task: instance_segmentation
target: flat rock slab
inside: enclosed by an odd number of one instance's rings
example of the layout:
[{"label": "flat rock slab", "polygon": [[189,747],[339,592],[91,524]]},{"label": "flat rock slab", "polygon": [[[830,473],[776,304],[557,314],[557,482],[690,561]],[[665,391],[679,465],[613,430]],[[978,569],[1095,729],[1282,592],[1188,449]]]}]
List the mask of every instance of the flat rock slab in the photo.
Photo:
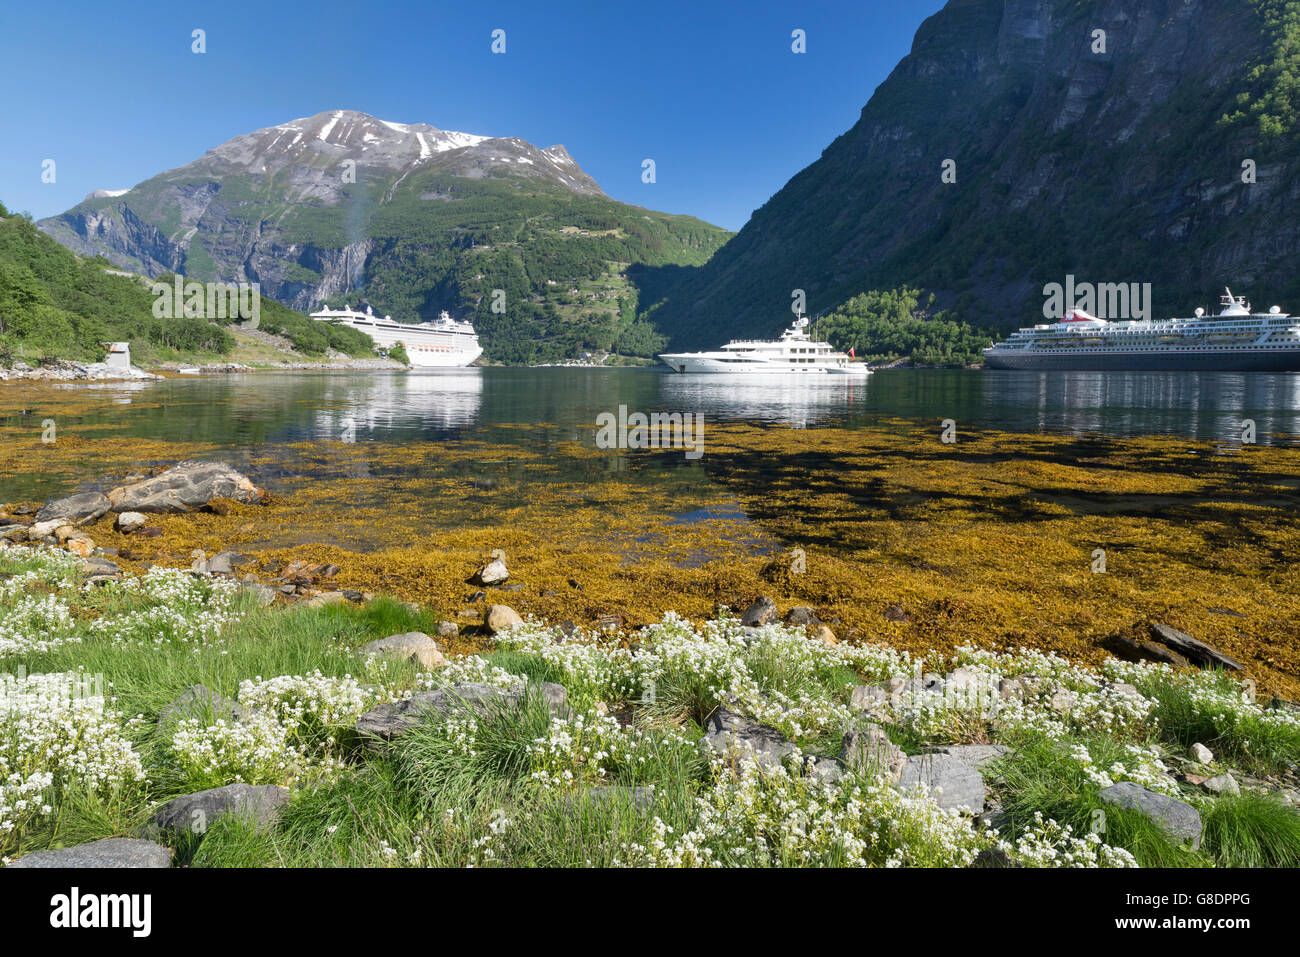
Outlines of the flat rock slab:
[{"label": "flat rock slab", "polygon": [[1175,667],[1187,667],[1191,665],[1190,661],[1170,648],[1158,642],[1143,638],[1136,639],[1123,634],[1115,634],[1106,639],[1104,645],[1114,654],[1126,660],[1135,661],[1151,661],[1168,664]]},{"label": "flat rock slab", "polygon": [[[470,712],[484,717],[495,709],[519,707],[525,699],[529,687],[522,682],[505,689],[481,682],[465,682],[446,687],[418,693],[403,701],[379,705],[362,715],[355,727],[363,735],[386,740],[396,739],[430,716],[444,716],[458,712]],[[563,709],[566,701],[566,692],[562,685],[544,682],[535,688],[553,715]]]},{"label": "flat rock slab", "polygon": [[1154,821],[1159,827],[1176,840],[1190,841],[1193,849],[1199,848],[1202,834],[1202,822],[1198,810],[1188,803],[1151,790],[1135,783],[1126,781],[1117,783],[1101,791],[1098,796],[1106,803],[1119,807],[1138,811]]},{"label": "flat rock slab", "polygon": [[844,765],[860,771],[879,771],[888,773],[891,780],[898,778],[907,762],[907,755],[891,741],[883,728],[873,723],[863,728],[850,729],[844,736],[840,758]]},{"label": "flat rock slab", "polygon": [[970,744],[968,745],[953,745],[934,748],[932,753],[949,755],[966,764],[978,770],[993,761],[1005,756],[1011,752],[1007,746],[996,744]]},{"label": "flat rock slab", "polygon": [[1151,626],[1151,635],[1153,639],[1201,667],[1219,667],[1237,672],[1244,669],[1241,663],[1183,632],[1168,625],[1154,622]]},{"label": "flat rock slab", "polygon": [[704,737],[700,740],[703,747],[722,757],[739,756],[751,751],[758,765],[767,767],[780,766],[784,758],[796,751],[796,746],[777,731],[752,722],[739,713],[723,708],[714,712],[706,722]]},{"label": "flat rock slab", "polygon": [[184,461],[152,478],[112,489],[107,496],[114,512],[132,511],[146,513],[183,513],[203,505],[216,498],[226,498],[246,504],[261,503],[267,494],[227,463]]},{"label": "flat rock slab", "polygon": [[986,793],[985,785],[980,772],[966,762],[952,755],[939,753],[913,756],[908,758],[894,787],[905,794],[917,791],[920,785],[925,785],[938,805],[944,809],[964,808],[978,815],[983,812]]},{"label": "flat rock slab", "polygon": [[100,492],[83,492],[49,502],[38,511],[34,519],[39,523],[60,519],[65,523],[76,525],[92,523],[97,520],[110,510],[109,498]]},{"label": "flat rock slab", "polygon": [[218,817],[233,814],[252,819],[260,829],[272,826],[289,800],[289,790],[275,785],[251,785],[239,783],[177,797],[156,810],[146,827],[166,833],[184,833],[203,834]]},{"label": "flat rock slab", "polygon": [[68,848],[31,852],[7,866],[13,868],[166,868],[171,866],[171,853],[169,849],[149,840],[137,838],[108,838]]}]

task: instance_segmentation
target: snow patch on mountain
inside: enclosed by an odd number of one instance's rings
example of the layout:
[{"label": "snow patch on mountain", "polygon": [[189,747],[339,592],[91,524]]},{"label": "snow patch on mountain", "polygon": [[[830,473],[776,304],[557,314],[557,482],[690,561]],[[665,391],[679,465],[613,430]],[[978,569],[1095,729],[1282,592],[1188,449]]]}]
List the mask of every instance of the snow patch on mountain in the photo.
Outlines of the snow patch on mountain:
[{"label": "snow patch on mountain", "polygon": [[337,123],[342,117],[342,111],[334,113],[332,117],[321,129],[318,134],[318,138],[324,142],[328,142],[329,134]]}]

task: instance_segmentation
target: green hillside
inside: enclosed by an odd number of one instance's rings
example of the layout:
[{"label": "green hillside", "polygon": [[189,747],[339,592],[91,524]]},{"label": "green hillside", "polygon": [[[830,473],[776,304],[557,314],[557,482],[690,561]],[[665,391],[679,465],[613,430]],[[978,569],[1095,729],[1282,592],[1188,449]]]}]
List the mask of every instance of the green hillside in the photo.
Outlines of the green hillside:
[{"label": "green hillside", "polygon": [[[235,337],[221,324],[193,318],[156,318],[152,313],[154,298],[147,283],[140,278],[110,273],[114,266],[105,259],[77,256],[40,231],[28,217],[10,213],[0,204],[0,361],[8,362],[19,356],[32,363],[57,358],[96,361],[104,357],[103,341],[129,341],[136,364],[182,359],[204,359],[228,356],[235,346]],[[285,336],[305,355],[319,355],[330,349],[355,355],[372,354],[370,339],[350,329],[324,328],[302,315],[264,298],[261,303],[260,329]],[[160,281],[172,281],[170,274],[160,277]]]}]

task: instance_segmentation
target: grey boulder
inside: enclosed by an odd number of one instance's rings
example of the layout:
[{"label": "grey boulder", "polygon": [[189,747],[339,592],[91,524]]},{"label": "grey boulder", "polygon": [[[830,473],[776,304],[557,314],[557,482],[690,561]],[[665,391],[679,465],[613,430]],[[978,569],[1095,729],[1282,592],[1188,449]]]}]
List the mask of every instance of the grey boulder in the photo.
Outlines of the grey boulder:
[{"label": "grey boulder", "polygon": [[986,790],[982,776],[973,766],[949,754],[925,754],[908,758],[894,786],[905,794],[916,792],[923,784],[939,806],[946,809],[963,808],[977,815],[983,812]]},{"label": "grey boulder", "polygon": [[424,668],[430,670],[443,666],[447,663],[437,643],[426,634],[419,632],[409,632],[389,636],[363,645],[357,651],[364,657],[376,656],[404,661],[411,661]]},{"label": "grey boulder", "polygon": [[36,522],[41,523],[60,519],[65,524],[79,525],[92,523],[110,511],[110,502],[107,496],[99,492],[83,492],[49,502],[38,511],[35,517]]},{"label": "grey boulder", "polygon": [[149,840],[137,838],[109,838],[66,848],[33,852],[23,856],[7,866],[11,868],[166,868],[171,865],[171,853],[169,849]]},{"label": "grey boulder", "polygon": [[1244,670],[1241,663],[1183,632],[1163,623],[1152,623],[1151,628],[1151,637],[1156,641],[1171,649],[1179,655],[1204,668],[1219,667],[1233,671]]},{"label": "grey boulder", "polygon": [[1153,791],[1133,782],[1123,781],[1102,790],[1099,795],[1103,802],[1115,806],[1138,811],[1152,820],[1170,836],[1177,840],[1190,841],[1193,849],[1199,848],[1202,834],[1202,822],[1198,810],[1187,802]]},{"label": "grey boulder", "polygon": [[196,719],[205,724],[218,720],[235,723],[243,720],[246,714],[245,709],[237,702],[209,689],[200,683],[187,687],[171,702],[160,711],[157,724],[160,730],[166,730],[183,719]]},{"label": "grey boulder", "polygon": [[978,770],[993,761],[1003,757],[1010,753],[1010,749],[1006,746],[997,744],[970,744],[968,745],[954,745],[937,747],[932,749],[932,753],[948,755]]},{"label": "grey boulder", "polygon": [[509,578],[509,573],[503,560],[495,558],[472,576],[470,580],[472,584],[483,586],[493,586],[504,582]]},{"label": "grey boulder", "polygon": [[779,620],[778,610],[774,601],[766,596],[761,596],[742,613],[740,621],[743,626],[754,627],[775,623]]},{"label": "grey boulder", "polygon": [[841,760],[847,767],[862,772],[880,771],[887,773],[891,780],[898,779],[907,762],[907,755],[891,741],[881,727],[873,723],[861,729],[852,729],[847,732],[843,741]]},{"label": "grey boulder", "polygon": [[261,829],[272,826],[290,797],[287,789],[274,785],[253,785],[238,783],[178,797],[159,807],[152,816],[146,829],[170,834],[192,833],[201,835],[221,816],[233,814],[251,819]]},{"label": "grey boulder", "polygon": [[736,712],[721,707],[706,720],[705,734],[701,740],[702,747],[721,757],[740,757],[750,753],[759,765],[768,767],[779,766],[785,758],[796,750],[796,746],[776,731],[753,722]]},{"label": "grey boulder", "polygon": [[[418,693],[402,701],[379,705],[359,717],[356,728],[359,733],[372,739],[393,740],[430,717],[443,717],[459,712],[466,712],[485,717],[495,709],[519,707],[525,702],[529,688],[522,681],[506,689],[480,682],[466,682]],[[562,685],[542,682],[535,690],[553,715],[565,707],[566,693]]]},{"label": "grey boulder", "polygon": [[226,463],[185,461],[151,478],[112,489],[107,496],[114,512],[132,511],[146,513],[184,513],[218,498],[225,498],[248,504],[261,503],[267,495],[246,477]]}]

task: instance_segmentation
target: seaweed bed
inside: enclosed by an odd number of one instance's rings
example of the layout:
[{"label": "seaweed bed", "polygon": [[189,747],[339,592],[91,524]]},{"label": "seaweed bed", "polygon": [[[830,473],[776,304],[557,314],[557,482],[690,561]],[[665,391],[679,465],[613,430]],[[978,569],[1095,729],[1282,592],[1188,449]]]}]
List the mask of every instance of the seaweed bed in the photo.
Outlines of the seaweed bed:
[{"label": "seaweed bed", "polygon": [[[1038,648],[1096,664],[1113,634],[1141,634],[1152,620],[1171,623],[1243,662],[1262,690],[1300,698],[1300,602],[1292,559],[1299,543],[1300,448],[1203,444],[1180,439],[962,432],[956,444],[941,443],[938,423],[887,421],[865,429],[793,428],[742,423],[709,424],[703,458],[690,462],[678,451],[603,451],[576,441],[538,441],[532,426],[496,427],[500,441],[253,444],[237,453],[206,443],[147,441],[68,425],[53,444],[41,444],[39,422],[12,415],[0,423],[0,473],[49,498],[196,457],[227,459],[272,492],[270,504],[150,518],[164,533],[152,539],[117,534],[107,517],[88,530],[99,546],[126,551],[123,566],[189,565],[191,550],[237,549],[256,557],[263,578],[294,558],[339,565],[335,585],[425,602],[451,616],[470,607],[467,579],[494,549],[503,549],[516,591],[489,590],[489,599],[548,620],[588,624],[601,615],[620,614],[629,627],[657,620],[669,609],[702,621],[721,603],[736,608],[765,593],[781,606],[812,605],[848,641],[879,641],[910,652],[949,651],[959,645]],[[1105,551],[1105,573],[1095,573],[1097,549]]]}]

